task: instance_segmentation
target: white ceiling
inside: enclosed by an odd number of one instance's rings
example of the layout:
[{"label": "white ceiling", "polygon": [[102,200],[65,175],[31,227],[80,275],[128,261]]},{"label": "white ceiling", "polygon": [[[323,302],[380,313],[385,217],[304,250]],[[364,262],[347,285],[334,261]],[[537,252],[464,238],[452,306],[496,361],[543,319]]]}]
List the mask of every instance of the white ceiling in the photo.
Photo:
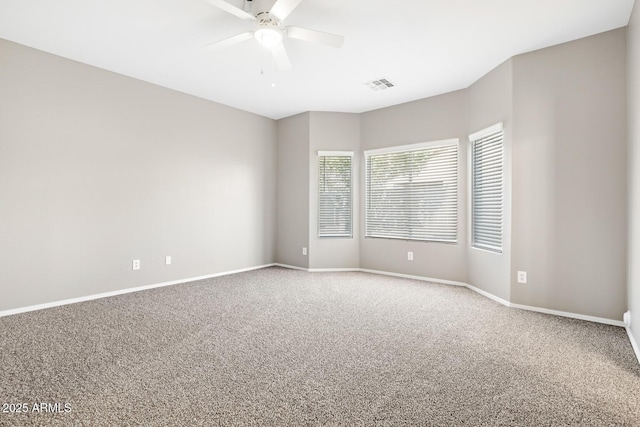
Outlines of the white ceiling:
[{"label": "white ceiling", "polygon": [[[271,59],[253,39],[223,50],[212,50],[204,47],[208,43],[255,28],[254,22],[244,21],[201,0],[0,0],[0,37],[78,61],[275,119],[307,111],[363,112],[468,87],[472,83],[503,61],[514,55],[626,26],[635,0],[304,0],[286,20],[288,24],[344,35],[345,43],[341,49],[290,39],[284,41],[294,69],[274,72]],[[375,93],[363,83],[384,77],[396,84],[394,88]],[[226,0],[241,8],[244,0]]]}]

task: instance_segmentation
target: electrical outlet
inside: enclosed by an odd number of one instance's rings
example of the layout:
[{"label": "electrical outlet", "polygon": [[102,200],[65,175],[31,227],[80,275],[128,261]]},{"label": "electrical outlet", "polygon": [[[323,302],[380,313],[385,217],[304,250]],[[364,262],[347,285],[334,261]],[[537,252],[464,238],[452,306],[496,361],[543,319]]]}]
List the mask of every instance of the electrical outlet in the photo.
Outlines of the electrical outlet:
[{"label": "electrical outlet", "polygon": [[408,251],[407,254],[407,258],[409,261],[413,261],[413,253],[412,251]]},{"label": "electrical outlet", "polygon": [[141,265],[140,264],[140,260],[138,259],[134,260],[133,259],[132,266],[133,270],[140,270]]},{"label": "electrical outlet", "polygon": [[166,256],[165,259],[165,265],[170,265],[172,263],[172,259],[171,256]]},{"label": "electrical outlet", "polygon": [[304,247],[302,249],[302,254],[306,256],[307,254],[307,249],[308,248]]},{"label": "electrical outlet", "polygon": [[523,271],[518,271],[517,274],[517,279],[518,283],[526,284],[527,282],[527,272]]}]

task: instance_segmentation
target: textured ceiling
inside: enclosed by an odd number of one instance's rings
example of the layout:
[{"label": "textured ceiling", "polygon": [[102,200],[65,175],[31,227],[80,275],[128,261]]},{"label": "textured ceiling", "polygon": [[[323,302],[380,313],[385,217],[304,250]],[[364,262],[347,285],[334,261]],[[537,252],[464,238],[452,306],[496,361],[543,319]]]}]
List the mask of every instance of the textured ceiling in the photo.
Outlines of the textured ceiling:
[{"label": "textured ceiling", "polygon": [[[627,25],[634,0],[407,0],[402,2],[385,0],[303,0],[286,20],[288,24],[344,35],[345,43],[341,49],[290,39],[284,40],[293,68],[287,71],[274,70],[272,58],[252,39],[223,50],[213,50],[206,47],[208,43],[255,28],[253,22],[242,20],[200,0],[0,0],[0,37],[68,58],[275,119],[306,111],[363,112],[464,88],[508,58],[518,54],[599,33]],[[388,78],[396,87],[381,91],[372,91],[364,83],[380,78]],[[243,0],[227,0],[234,5],[243,8]]]}]

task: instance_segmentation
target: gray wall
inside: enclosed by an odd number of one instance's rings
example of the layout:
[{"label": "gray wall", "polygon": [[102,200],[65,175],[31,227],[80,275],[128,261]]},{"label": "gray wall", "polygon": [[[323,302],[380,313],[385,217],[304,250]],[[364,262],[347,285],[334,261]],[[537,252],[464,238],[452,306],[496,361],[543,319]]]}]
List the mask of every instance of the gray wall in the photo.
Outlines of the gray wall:
[{"label": "gray wall", "polygon": [[[276,123],[271,120],[92,67],[0,39],[0,294],[0,310],[8,309],[267,264],[274,261],[275,229],[275,159]],[[141,258],[142,270],[132,271],[131,260]],[[173,265],[164,266],[165,255],[173,256]]]},{"label": "gray wall", "polygon": [[[459,243],[454,245],[361,238],[360,255],[362,268],[466,282],[513,303],[580,314],[620,320],[626,307],[626,29],[619,29],[561,45],[517,56],[505,62],[465,90],[362,114],[361,149],[367,149],[456,137],[461,139]],[[471,249],[468,232],[468,134],[501,121],[505,124],[505,235],[503,256]],[[528,271],[528,285],[517,284],[517,270]],[[407,261],[405,253],[414,250],[414,262]],[[364,206],[364,187],[361,183],[361,202]]]},{"label": "gray wall", "polygon": [[[365,113],[361,117],[361,146],[362,150],[455,138],[459,138],[462,149],[467,135],[466,126],[465,91],[457,91],[451,93]],[[466,254],[466,182],[467,176],[466,169],[467,153],[465,149],[459,150],[459,197],[458,244],[416,242],[396,240],[360,238],[360,263],[362,268],[462,282],[467,281]],[[361,171],[360,202],[364,207],[364,171]],[[414,261],[407,261],[407,251],[414,251]],[[364,237],[364,220],[360,230]]]},{"label": "gray wall", "polygon": [[[640,237],[634,218],[640,198],[638,124],[629,119],[630,213],[629,282],[626,275],[627,215],[626,32],[622,29],[511,58],[465,90],[357,115],[338,113],[304,113],[277,122],[74,62],[5,41],[0,41],[0,285],[0,310],[277,262],[303,268],[357,267],[469,283],[514,303],[620,320],[629,299],[636,336],[640,327],[637,247]],[[364,190],[363,150],[459,137],[460,143],[458,244],[424,243],[363,238]],[[468,134],[500,121],[505,122],[506,176],[512,174],[512,188],[506,187],[505,253],[500,256],[470,249],[468,229]],[[316,150],[321,149],[355,150],[356,171],[355,239],[329,242],[316,239]],[[638,116],[638,12],[636,7],[629,32],[629,117]],[[516,270],[528,271],[529,285],[516,284]],[[134,257],[143,260],[140,272],[130,270]],[[164,267],[164,255],[172,255],[174,264]],[[407,251],[414,251],[414,262],[406,259]]]},{"label": "gray wall", "polygon": [[[512,271],[511,301],[520,304],[620,320],[627,304],[626,291],[626,29],[619,29],[572,42],[513,57],[513,108],[512,163],[513,174]],[[516,270],[527,270],[529,283],[525,285],[515,283]]]},{"label": "gray wall", "polygon": [[[311,112],[310,121],[309,163],[310,167],[309,192],[310,233],[309,240],[309,265],[310,269],[325,268],[360,268],[359,254],[360,210],[358,192],[360,181],[360,114],[317,112]],[[354,151],[352,176],[353,194],[353,238],[318,238],[317,226],[318,210],[318,161],[317,154],[319,150]]]},{"label": "gray wall", "polygon": [[[503,183],[504,187],[503,228],[503,252],[499,254],[471,247],[470,231],[464,240],[468,248],[467,263],[468,282],[476,287],[508,301],[510,297],[511,247],[511,137],[513,125],[512,117],[513,103],[513,81],[512,61],[508,60],[490,72],[467,89],[467,125],[469,134],[479,131],[502,121],[504,128],[504,160]],[[467,138],[463,145],[467,151],[470,159],[470,145]],[[470,195],[466,207],[470,218]],[[471,169],[469,160],[467,171]],[[467,185],[471,186],[469,177]]]},{"label": "gray wall", "polygon": [[636,2],[630,21],[628,29],[628,44],[627,48],[628,56],[628,105],[629,177],[628,193],[629,197],[629,248],[628,265],[629,269],[628,284],[629,306],[632,324],[630,329],[636,341],[640,346],[640,119],[640,2]]},{"label": "gray wall", "polygon": [[[358,176],[359,166],[358,153],[360,141],[360,115],[356,114],[325,112],[310,112],[286,118],[278,121],[277,153],[278,163],[277,179],[278,185],[277,246],[275,262],[295,267],[315,269],[332,268],[359,268],[359,243],[357,237],[359,233],[359,202],[357,197],[354,201],[354,238],[350,239],[339,238],[321,239],[317,238],[317,173],[317,150],[354,151],[354,198],[358,193]],[[307,255],[303,255],[302,247],[307,247]]]},{"label": "gray wall", "polygon": [[309,268],[309,256],[302,253],[303,247],[309,248],[309,129],[309,113],[304,113],[277,121],[277,236],[276,263],[303,268]]}]

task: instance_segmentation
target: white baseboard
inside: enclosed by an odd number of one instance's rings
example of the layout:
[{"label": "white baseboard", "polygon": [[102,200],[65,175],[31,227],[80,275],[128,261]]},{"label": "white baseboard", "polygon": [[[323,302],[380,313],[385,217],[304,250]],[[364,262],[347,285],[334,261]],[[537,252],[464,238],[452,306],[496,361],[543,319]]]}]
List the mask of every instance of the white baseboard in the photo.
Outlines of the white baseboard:
[{"label": "white baseboard", "polygon": [[407,278],[421,280],[437,283],[459,286],[463,286],[481,295],[508,307],[520,309],[576,319],[583,320],[610,325],[624,327],[624,322],[605,318],[603,318],[560,311],[523,305],[515,304],[501,298],[467,283],[429,278],[420,276],[416,276],[366,269],[361,269],[362,272],[367,272],[375,274],[379,274]]},{"label": "white baseboard", "polygon": [[318,272],[322,273],[323,272],[359,272],[362,270],[358,268],[314,268],[312,269],[308,269],[309,272],[314,272],[312,273]]},{"label": "white baseboard", "polygon": [[499,303],[508,307],[512,307],[511,303],[506,300],[503,299],[488,292],[476,287],[469,284],[465,284],[465,287],[485,297],[495,301]]},{"label": "white baseboard", "polygon": [[[0,317],[86,301],[156,288],[240,273],[273,266],[309,272],[339,272],[343,271],[354,272],[362,272],[410,279],[456,286],[462,286],[508,307],[554,315],[622,327],[626,326],[624,322],[615,320],[554,310],[511,303],[488,292],[466,283],[398,273],[367,269],[356,268],[332,269],[310,269],[278,263],[272,263],[263,265],[228,271],[203,276],[187,278],[178,280],[113,291],[30,306],[0,311]],[[627,326],[627,331],[636,354],[640,362],[640,351]]]},{"label": "white baseboard", "polygon": [[404,274],[384,271],[367,269],[359,269],[360,272],[363,272],[375,274],[404,278],[423,281],[436,283],[457,286],[469,286],[465,283],[461,282],[438,279],[421,276],[411,275]]},{"label": "white baseboard", "polygon": [[630,327],[628,326],[625,328],[628,335],[628,337],[630,341],[635,354],[638,361],[640,364],[640,348],[633,335]]},{"label": "white baseboard", "polygon": [[281,267],[312,272],[341,271],[357,271],[369,273],[424,281],[443,284],[465,287],[481,295],[499,303],[507,307],[536,312],[587,321],[615,326],[621,327],[625,327],[631,341],[634,351],[640,363],[640,352],[627,324],[623,321],[586,315],[519,304],[512,303],[481,289],[467,283],[461,282],[438,279],[421,276],[412,275],[376,270],[359,268],[339,269],[309,269],[281,264],[273,264]]},{"label": "white baseboard", "polygon": [[567,312],[524,305],[511,303],[510,302],[509,306],[515,308],[530,311],[570,318],[604,324],[615,326],[624,327],[625,325],[623,321],[616,320],[598,317]]},{"label": "white baseboard", "polygon": [[289,269],[302,271],[315,273],[320,272],[358,272],[362,270],[358,268],[307,268],[296,266],[279,263],[274,263],[273,266],[275,266]]},{"label": "white baseboard", "polygon": [[272,266],[275,264],[268,264],[257,266],[207,275],[148,285],[132,288],[123,289],[85,296],[46,303],[0,311],[0,317],[60,306],[98,299],[135,292],[162,287],[184,283],[206,279],[234,274],[250,271]]},{"label": "white baseboard", "polygon": [[[349,269],[346,271],[357,271],[381,275],[397,277],[436,283],[450,285],[465,287],[481,295],[499,303],[507,307],[553,315],[615,326],[626,327],[623,321],[573,313],[536,307],[512,303],[479,288],[464,282],[445,280],[420,276],[397,273],[378,270],[364,269],[359,269]],[[340,269],[308,269],[280,264],[273,264],[282,267],[311,272],[322,271],[340,271]]]},{"label": "white baseboard", "polygon": [[[635,354],[640,364],[640,349],[627,322],[567,312],[511,303],[488,292],[466,283],[384,271],[358,268],[341,268],[311,269],[277,263],[263,265],[222,272],[201,276],[154,284],[102,293],[19,308],[0,311],[0,317],[82,302],[119,295],[195,281],[245,272],[275,266],[295,270],[299,270],[313,273],[318,272],[360,272],[411,279],[448,285],[465,287],[481,295],[508,307],[518,309],[571,318],[616,326],[625,327]],[[626,318],[628,321],[629,314]]]},{"label": "white baseboard", "polygon": [[289,269],[302,271],[309,272],[309,269],[307,268],[290,265],[279,263],[275,263],[271,265],[273,266],[280,267]]}]

